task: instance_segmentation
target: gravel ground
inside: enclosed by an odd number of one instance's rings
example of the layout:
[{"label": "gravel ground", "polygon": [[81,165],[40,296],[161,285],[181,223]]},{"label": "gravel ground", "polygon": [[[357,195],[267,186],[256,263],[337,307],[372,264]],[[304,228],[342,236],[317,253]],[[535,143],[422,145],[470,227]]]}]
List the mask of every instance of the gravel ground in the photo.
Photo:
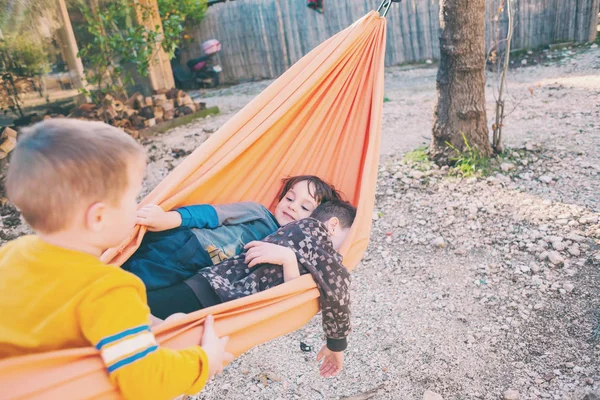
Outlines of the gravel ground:
[{"label": "gravel ground", "polygon": [[[598,296],[600,257],[600,63],[600,49],[562,50],[562,59],[548,64],[514,69],[509,73],[510,113],[505,124],[505,143],[511,149],[489,177],[459,178],[424,161],[411,162],[402,155],[428,142],[435,96],[435,68],[386,68],[386,97],[390,100],[384,104],[383,146],[371,242],[363,261],[353,274],[353,330],[343,372],[336,378],[320,379],[315,356],[323,341],[319,316],[298,331],[255,348],[238,358],[195,399],[440,399],[557,399],[600,399],[600,375],[597,330],[600,320],[600,300]],[[258,82],[202,93],[209,104],[220,105],[223,114],[176,129],[145,142],[151,159],[145,184],[146,192],[163,178],[178,162],[270,83]],[[1,208],[3,241],[27,231],[9,205]],[[494,98],[491,85],[487,95],[490,121]],[[302,352],[300,342],[313,348]]]}]

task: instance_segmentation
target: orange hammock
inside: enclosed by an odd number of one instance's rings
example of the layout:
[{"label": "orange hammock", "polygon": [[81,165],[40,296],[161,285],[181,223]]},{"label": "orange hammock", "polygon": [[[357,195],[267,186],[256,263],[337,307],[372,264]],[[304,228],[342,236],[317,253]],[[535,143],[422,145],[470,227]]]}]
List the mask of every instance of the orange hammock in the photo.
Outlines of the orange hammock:
[{"label": "orange hammock", "polygon": [[[216,204],[252,200],[273,208],[283,177],[304,174],[314,174],[334,184],[359,209],[349,237],[341,250],[346,266],[351,269],[358,264],[368,244],[374,204],[380,145],[386,21],[376,12],[371,12],[348,28],[327,40],[300,60],[197,149],[145,198],[141,204],[157,203],[165,209],[200,203]],[[300,328],[319,311],[319,292],[310,274],[264,292],[195,312],[180,320],[163,324],[154,330],[160,344],[173,348],[182,348],[199,343],[204,319],[209,313],[215,316],[215,329],[220,336],[230,335],[228,350],[236,356],[257,345]],[[98,351],[90,347],[57,351],[7,359],[0,362],[0,397],[7,399],[120,399],[118,390],[110,383]],[[103,256],[104,261],[120,265],[133,253],[141,241],[144,232],[137,226],[130,239],[118,249],[110,249]]]}]

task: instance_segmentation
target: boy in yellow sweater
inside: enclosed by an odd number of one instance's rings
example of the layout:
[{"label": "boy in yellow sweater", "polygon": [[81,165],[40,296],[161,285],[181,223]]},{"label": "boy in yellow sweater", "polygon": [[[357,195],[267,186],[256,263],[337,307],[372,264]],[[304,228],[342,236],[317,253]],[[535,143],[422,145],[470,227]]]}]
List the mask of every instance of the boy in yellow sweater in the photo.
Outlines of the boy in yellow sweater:
[{"label": "boy in yellow sweater", "polygon": [[55,350],[93,345],[99,350],[112,381],[127,399],[167,399],[199,392],[210,377],[222,370],[223,362],[233,358],[224,351],[228,338],[219,339],[214,332],[212,317],[207,319],[201,345],[177,351],[159,347],[150,328],[150,315],[144,285],[139,278],[117,267],[104,264],[98,260],[104,249],[118,245],[130,234],[136,219],[136,198],[140,191],[145,167],[145,152],[133,139],[121,131],[104,123],[61,119],[41,122],[24,131],[13,154],[6,181],[9,198],[19,208],[36,235],[22,237],[0,247],[0,358]]}]

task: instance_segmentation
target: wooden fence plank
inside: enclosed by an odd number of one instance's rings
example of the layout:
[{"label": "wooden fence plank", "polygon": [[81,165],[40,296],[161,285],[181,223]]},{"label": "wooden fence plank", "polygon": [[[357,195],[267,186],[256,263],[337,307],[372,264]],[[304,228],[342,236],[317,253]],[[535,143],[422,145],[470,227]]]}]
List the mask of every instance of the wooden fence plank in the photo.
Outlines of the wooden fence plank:
[{"label": "wooden fence plank", "polygon": [[[221,3],[210,7],[206,17],[193,32],[195,41],[182,57],[183,61],[202,55],[200,44],[205,40],[216,38],[222,42],[222,50],[218,59],[223,68],[222,81],[235,82],[277,77],[310,50],[329,37],[350,25],[370,10],[376,8],[380,2],[371,0],[338,0],[325,2],[325,14],[320,14],[308,8],[303,0],[245,0]],[[514,11],[516,23],[512,48],[523,49],[534,48],[560,41],[586,41],[595,39],[596,31],[598,0],[514,0]],[[387,45],[385,63],[389,65],[422,61],[439,58],[439,0],[406,0],[398,5],[394,4],[388,15]],[[497,37],[506,38],[507,21],[504,13],[493,21],[503,0],[487,0],[486,44],[488,49],[497,43]]]}]

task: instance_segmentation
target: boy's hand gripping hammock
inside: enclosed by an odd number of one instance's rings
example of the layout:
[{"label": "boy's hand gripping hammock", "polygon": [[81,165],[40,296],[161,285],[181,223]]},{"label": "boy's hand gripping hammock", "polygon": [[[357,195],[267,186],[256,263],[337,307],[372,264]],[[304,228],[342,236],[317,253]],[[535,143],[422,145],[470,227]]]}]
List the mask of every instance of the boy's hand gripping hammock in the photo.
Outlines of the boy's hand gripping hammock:
[{"label": "boy's hand gripping hammock", "polygon": [[[356,220],[341,252],[346,266],[351,269],[357,265],[367,247],[374,205],[380,143],[383,90],[386,20],[374,11],[320,45],[300,60],[237,114],[166,177],[140,204],[160,204],[166,210],[181,206],[200,203],[216,204],[243,201],[254,201],[273,207],[283,177],[312,173],[334,184],[358,209]],[[193,313],[182,319],[161,325],[154,331],[160,344],[173,348],[184,348],[198,343],[206,314],[214,314],[217,334],[230,336],[228,351],[237,355],[257,345],[300,328],[319,311],[319,292],[311,275],[304,276],[269,290]],[[120,399],[118,391],[110,382],[100,355],[93,347],[64,350],[0,360],[0,384],[2,399]],[[104,261],[120,265],[133,253],[145,232],[137,226],[129,240],[117,249],[109,249],[103,256]]]}]

